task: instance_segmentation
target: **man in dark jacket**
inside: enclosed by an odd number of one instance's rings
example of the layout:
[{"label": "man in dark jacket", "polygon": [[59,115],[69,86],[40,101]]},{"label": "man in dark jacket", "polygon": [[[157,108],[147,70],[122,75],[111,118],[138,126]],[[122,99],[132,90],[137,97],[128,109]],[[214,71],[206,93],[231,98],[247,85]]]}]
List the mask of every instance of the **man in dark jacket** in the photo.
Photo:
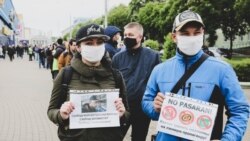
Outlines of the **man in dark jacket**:
[{"label": "man in dark jacket", "polygon": [[150,49],[143,47],[141,42],[143,38],[143,28],[140,23],[133,22],[128,24],[124,28],[124,43],[126,47],[126,50],[120,52],[115,55],[112,60],[112,66],[122,72],[126,85],[127,90],[128,102],[131,114],[130,123],[132,126],[132,141],[145,141],[147,135],[148,129],[150,123],[150,119],[143,113],[141,105],[141,100],[143,96],[149,76],[150,76],[151,72],[156,65],[160,63],[160,58],[159,54]]},{"label": "man in dark jacket", "polygon": [[109,41],[105,43],[105,48],[106,50],[109,54],[111,58],[117,53],[121,50],[121,49],[117,47],[118,43],[121,39],[121,31],[118,27],[114,26],[108,26],[106,29],[105,27],[104,34],[110,37]]}]

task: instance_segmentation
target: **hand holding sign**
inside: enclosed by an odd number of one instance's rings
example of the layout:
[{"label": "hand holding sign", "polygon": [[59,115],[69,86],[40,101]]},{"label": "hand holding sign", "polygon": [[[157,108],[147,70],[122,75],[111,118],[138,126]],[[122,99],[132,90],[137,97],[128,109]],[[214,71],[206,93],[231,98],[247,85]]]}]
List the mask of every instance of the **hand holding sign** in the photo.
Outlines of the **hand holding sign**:
[{"label": "hand holding sign", "polygon": [[154,100],[154,108],[156,112],[160,113],[163,102],[165,98],[164,94],[159,92],[158,93]]},{"label": "hand holding sign", "polygon": [[63,120],[64,120],[68,119],[70,114],[75,108],[75,107],[72,102],[68,101],[66,102],[64,102],[61,107],[60,110],[60,114]]},{"label": "hand holding sign", "polygon": [[115,100],[115,105],[116,109],[119,113],[119,117],[122,117],[124,115],[125,111],[126,111],[123,103],[121,98],[119,98]]}]

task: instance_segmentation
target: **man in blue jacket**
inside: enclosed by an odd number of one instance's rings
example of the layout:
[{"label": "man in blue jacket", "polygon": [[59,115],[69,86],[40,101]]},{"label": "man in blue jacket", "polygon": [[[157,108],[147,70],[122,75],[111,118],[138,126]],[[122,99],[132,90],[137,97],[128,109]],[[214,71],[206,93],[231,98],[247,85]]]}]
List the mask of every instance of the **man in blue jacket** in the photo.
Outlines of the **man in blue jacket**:
[{"label": "man in blue jacket", "polygon": [[[218,110],[213,130],[212,131],[211,140],[236,141],[241,141],[246,129],[249,116],[249,105],[238,82],[237,77],[231,66],[224,62],[213,57],[208,57],[196,70],[176,94],[186,96],[191,98],[218,104]],[[146,90],[142,102],[142,107],[145,113],[153,120],[158,120],[161,111],[161,107],[165,98],[164,94],[171,91],[177,82],[190,67],[193,64],[203,55],[202,47],[204,38],[204,25],[200,16],[200,15],[189,10],[187,10],[177,15],[177,16],[173,25],[172,37],[177,46],[176,55],[172,58],[154,68],[147,84]],[[186,141],[187,139],[182,138],[158,131],[156,138],[157,141],[163,141],[167,140],[176,141]],[[223,113],[224,106],[226,107],[228,120],[222,133],[223,121]]]},{"label": "man in blue jacket", "polygon": [[124,131],[126,132],[130,125],[132,125],[132,141],[145,141],[147,135],[148,129],[150,122],[150,118],[145,115],[142,110],[141,105],[141,100],[145,90],[148,79],[154,67],[155,66],[160,63],[160,57],[158,53],[150,49],[143,47],[141,42],[143,37],[143,29],[142,25],[136,22],[132,22],[127,24],[124,28],[124,43],[126,47],[126,50],[120,52],[115,55],[112,60],[112,64],[113,68],[118,69],[122,74],[124,78],[126,84],[127,92],[127,97],[130,113],[130,123],[128,123],[127,129]]}]

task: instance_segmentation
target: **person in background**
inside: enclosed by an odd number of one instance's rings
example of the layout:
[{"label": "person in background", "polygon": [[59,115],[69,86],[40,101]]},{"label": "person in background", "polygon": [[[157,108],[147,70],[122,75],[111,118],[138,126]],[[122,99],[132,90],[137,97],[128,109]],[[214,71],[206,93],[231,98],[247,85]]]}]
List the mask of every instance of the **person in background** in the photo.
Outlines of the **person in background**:
[{"label": "person in background", "polygon": [[58,65],[59,71],[64,67],[70,64],[71,58],[72,60],[74,53],[75,55],[77,51],[76,48],[76,40],[72,39],[69,41],[68,48],[62,53],[61,54],[58,60]]},{"label": "person in background", "polygon": [[60,37],[57,41],[58,46],[56,47],[54,52],[53,53],[53,58],[52,69],[53,79],[55,79],[59,71],[58,65],[58,61],[60,54],[64,52],[65,48],[63,44],[63,41]]},{"label": "person in background", "polygon": [[111,58],[112,59],[114,55],[120,51],[122,49],[118,48],[118,43],[122,42],[121,41],[121,31],[118,27],[114,26],[109,26],[105,28],[104,33],[106,35],[110,37],[109,41],[105,43],[105,48],[106,50],[109,54]]},{"label": "person in background", "polygon": [[[171,92],[175,85],[187,70],[202,57],[207,56],[208,58],[202,63],[182,86],[180,86],[181,88],[176,94],[207,102],[218,104],[218,109],[213,129],[212,130],[211,140],[232,141],[240,141],[245,133],[249,116],[249,105],[238,81],[235,73],[231,66],[225,62],[218,60],[214,57],[209,57],[202,52],[202,47],[204,39],[204,24],[199,14],[190,10],[186,10],[175,17],[172,33],[172,39],[177,45],[176,55],[173,57],[155,67],[149,79],[145,93],[142,102],[142,106],[145,113],[153,120],[158,120],[163,102],[165,98],[165,93]],[[162,132],[158,132],[156,138],[157,141],[186,141],[186,139]],[[223,111],[226,105],[227,121],[223,131]],[[178,108],[176,105],[174,108]]]},{"label": "person in background", "polygon": [[[131,115],[130,117],[130,121],[127,125],[127,129],[132,125],[132,141],[145,141],[147,135],[150,122],[150,118],[145,115],[142,110],[141,106],[141,102],[146,86],[149,77],[154,67],[161,62],[160,55],[156,52],[152,50],[142,46],[143,33],[143,29],[142,25],[136,22],[132,22],[127,24],[124,28],[124,43],[126,47],[126,50],[120,52],[115,55],[112,60],[112,64],[113,68],[118,69],[122,74],[125,80],[127,90],[128,100],[129,107]],[[126,130],[123,132],[128,132]]]}]

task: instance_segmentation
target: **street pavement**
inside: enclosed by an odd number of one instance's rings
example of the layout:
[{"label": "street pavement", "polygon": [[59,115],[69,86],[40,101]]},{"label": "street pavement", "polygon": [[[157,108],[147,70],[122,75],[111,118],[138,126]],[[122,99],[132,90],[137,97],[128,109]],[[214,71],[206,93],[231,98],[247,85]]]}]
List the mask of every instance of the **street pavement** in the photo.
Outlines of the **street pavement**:
[{"label": "street pavement", "polygon": [[[57,134],[57,126],[52,123],[47,117],[47,109],[51,93],[52,85],[53,82],[51,76],[50,70],[43,69],[39,69],[38,62],[34,61],[28,61],[28,57],[26,55],[23,59],[17,58],[11,63],[7,57],[5,60],[0,59],[0,105],[1,109],[0,118],[0,141],[59,141]],[[147,139],[147,141],[150,141],[150,136],[156,133],[156,126],[157,122],[151,122],[151,123]],[[248,141],[250,138],[250,130],[248,129],[245,136],[243,141]],[[244,91],[250,102],[250,89],[244,89]],[[125,141],[130,141],[130,132],[129,130],[124,140]],[[248,123],[248,128],[250,128],[250,123]]]}]

